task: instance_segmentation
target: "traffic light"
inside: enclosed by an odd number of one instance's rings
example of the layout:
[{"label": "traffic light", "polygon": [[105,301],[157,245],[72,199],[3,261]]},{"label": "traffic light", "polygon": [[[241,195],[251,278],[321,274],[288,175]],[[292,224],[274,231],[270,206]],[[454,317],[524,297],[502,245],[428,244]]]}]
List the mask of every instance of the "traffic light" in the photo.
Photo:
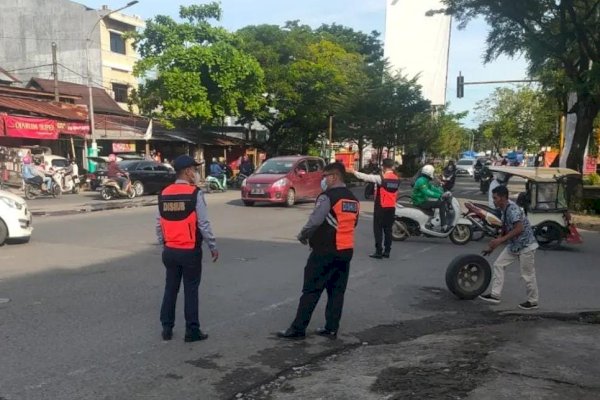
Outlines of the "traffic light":
[{"label": "traffic light", "polygon": [[457,98],[463,98],[464,96],[464,75],[463,77],[460,73],[459,76],[457,78]]}]

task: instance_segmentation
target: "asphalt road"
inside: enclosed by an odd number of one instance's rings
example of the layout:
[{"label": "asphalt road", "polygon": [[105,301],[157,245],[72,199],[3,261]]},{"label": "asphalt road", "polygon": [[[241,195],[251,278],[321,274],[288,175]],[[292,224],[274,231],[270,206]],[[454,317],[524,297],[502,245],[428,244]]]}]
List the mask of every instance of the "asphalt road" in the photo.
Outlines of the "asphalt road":
[{"label": "asphalt road", "polygon": [[[213,265],[205,255],[200,305],[202,327],[210,336],[206,342],[184,344],[183,309],[179,303],[174,341],[161,342],[158,315],[165,277],[154,235],[154,208],[138,208],[80,215],[36,219],[34,236],[30,244],[6,246],[0,249],[0,297],[11,301],[0,304],[0,399],[209,399],[234,398],[236,394],[272,379],[280,372],[358,344],[363,333],[387,324],[428,318],[467,304],[446,296],[442,305],[425,306],[433,293],[445,292],[444,275],[448,261],[460,253],[478,253],[484,245],[476,242],[460,248],[447,240],[413,238],[394,245],[391,260],[376,261],[366,257],[373,247],[371,235],[372,203],[364,203],[339,341],[310,337],[303,343],[292,345],[275,340],[272,333],[288,326],[294,314],[301,288],[303,267],[309,251],[294,239],[313,206],[306,204],[289,209],[271,206],[243,207],[234,192],[207,196],[214,228],[219,240],[221,259]],[[584,245],[551,252],[539,251],[536,260],[541,297],[541,312],[572,312],[600,309],[597,291],[600,236],[596,233],[584,233]],[[507,274],[503,304],[494,310],[513,310],[524,298],[524,289],[515,266]],[[459,179],[456,194],[475,190],[467,179]],[[323,304],[319,305],[310,328],[323,324]],[[470,301],[469,307],[489,308]]]}]

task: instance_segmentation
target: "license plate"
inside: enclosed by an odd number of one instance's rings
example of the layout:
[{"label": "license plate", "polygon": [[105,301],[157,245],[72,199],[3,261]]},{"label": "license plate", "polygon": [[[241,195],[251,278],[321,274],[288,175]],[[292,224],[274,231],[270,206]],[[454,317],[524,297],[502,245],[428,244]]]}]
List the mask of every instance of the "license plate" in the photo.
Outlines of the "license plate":
[{"label": "license plate", "polygon": [[251,192],[251,194],[256,195],[261,195],[265,193],[263,189],[252,189]]}]

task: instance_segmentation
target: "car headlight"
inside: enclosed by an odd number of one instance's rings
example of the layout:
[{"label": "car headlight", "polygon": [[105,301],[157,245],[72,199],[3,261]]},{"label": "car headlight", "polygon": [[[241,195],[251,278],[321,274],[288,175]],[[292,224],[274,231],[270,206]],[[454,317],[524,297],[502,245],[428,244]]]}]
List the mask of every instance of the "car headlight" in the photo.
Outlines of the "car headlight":
[{"label": "car headlight", "polygon": [[287,178],[283,178],[273,183],[272,187],[273,186],[275,188],[280,188],[285,187],[288,183],[288,182]]},{"label": "car headlight", "polygon": [[242,182],[241,186],[244,187],[248,186],[247,185],[247,178],[245,178]]},{"label": "car headlight", "polygon": [[2,196],[0,196],[0,200],[2,201],[10,207],[13,208],[20,210],[23,206],[22,204],[10,198]]}]

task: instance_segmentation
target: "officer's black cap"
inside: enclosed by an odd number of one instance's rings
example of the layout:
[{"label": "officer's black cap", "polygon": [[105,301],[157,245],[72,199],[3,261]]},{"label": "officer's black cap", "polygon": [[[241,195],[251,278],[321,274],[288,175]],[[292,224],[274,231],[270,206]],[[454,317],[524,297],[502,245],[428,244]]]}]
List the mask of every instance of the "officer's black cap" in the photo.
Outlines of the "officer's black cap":
[{"label": "officer's black cap", "polygon": [[187,155],[182,155],[180,156],[179,156],[174,160],[173,165],[174,169],[178,172],[192,166],[197,166],[202,165],[196,161],[191,157]]}]

